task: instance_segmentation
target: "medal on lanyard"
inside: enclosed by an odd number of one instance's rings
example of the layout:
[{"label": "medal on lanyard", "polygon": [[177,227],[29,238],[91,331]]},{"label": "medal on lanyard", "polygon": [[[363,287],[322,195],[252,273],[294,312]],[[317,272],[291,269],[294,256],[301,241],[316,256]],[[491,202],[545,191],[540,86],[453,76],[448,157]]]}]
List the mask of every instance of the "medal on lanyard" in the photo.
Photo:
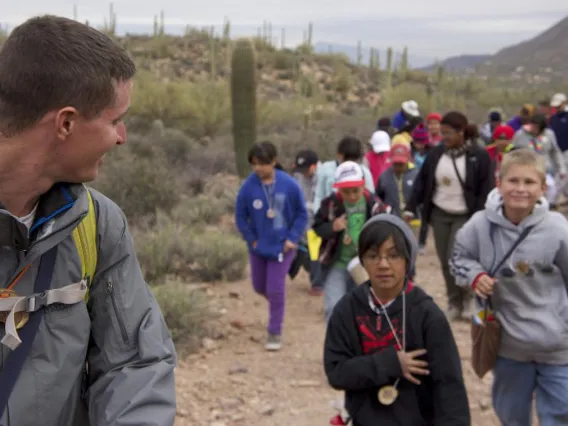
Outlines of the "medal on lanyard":
[{"label": "medal on lanyard", "polygon": [[[405,351],[406,345],[406,319],[405,292],[403,288],[402,297],[402,305],[403,312],[402,317],[402,345],[398,337],[395,329],[385,307],[376,295],[370,286],[370,290],[381,307],[381,311],[376,312],[376,307],[371,296],[369,302],[374,311],[379,315],[383,312],[399,349],[400,350]],[[399,392],[397,388],[401,378],[397,378],[393,385],[385,385],[380,388],[377,395],[378,401],[382,404],[386,406],[392,405],[396,400],[398,398]]]}]

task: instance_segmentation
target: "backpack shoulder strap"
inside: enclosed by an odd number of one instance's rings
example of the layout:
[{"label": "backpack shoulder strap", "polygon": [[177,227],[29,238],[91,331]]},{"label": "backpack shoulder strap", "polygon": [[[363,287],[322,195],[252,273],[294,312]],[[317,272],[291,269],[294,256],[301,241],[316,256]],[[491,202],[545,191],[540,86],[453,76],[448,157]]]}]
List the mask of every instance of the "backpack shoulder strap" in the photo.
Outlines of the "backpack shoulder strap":
[{"label": "backpack shoulder strap", "polygon": [[82,279],[87,279],[87,292],[85,295],[85,303],[88,299],[89,291],[96,269],[98,253],[96,241],[97,233],[97,222],[93,199],[89,190],[85,187],[88,199],[88,210],[87,214],[73,231],[72,235],[81,261],[81,269]]}]

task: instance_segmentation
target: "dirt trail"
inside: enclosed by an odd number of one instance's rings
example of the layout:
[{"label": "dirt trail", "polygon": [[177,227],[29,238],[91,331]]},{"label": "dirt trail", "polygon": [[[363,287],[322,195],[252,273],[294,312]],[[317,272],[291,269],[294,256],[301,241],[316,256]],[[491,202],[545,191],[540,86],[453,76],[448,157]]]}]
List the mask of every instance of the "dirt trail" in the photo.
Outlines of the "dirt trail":
[{"label": "dirt trail", "polygon": [[[177,374],[178,400],[178,416],[175,426],[287,425],[302,426],[328,425],[335,412],[330,406],[330,402],[341,398],[341,393],[333,391],[327,384],[322,367],[322,349],[325,330],[323,315],[322,299],[307,295],[308,277],[303,273],[295,281],[288,283],[287,304],[282,351],[268,354],[263,348],[268,311],[265,300],[254,293],[249,281],[217,285],[208,289],[215,309],[223,314],[218,339],[204,341],[207,349],[180,362]],[[470,343],[468,323],[457,323],[452,326],[460,349],[473,419],[472,425],[498,425],[491,408],[490,394],[491,378],[489,374],[482,382],[476,378],[469,364]],[[440,306],[445,307],[443,280],[431,240],[426,254],[419,257],[417,283],[436,299]]]}]

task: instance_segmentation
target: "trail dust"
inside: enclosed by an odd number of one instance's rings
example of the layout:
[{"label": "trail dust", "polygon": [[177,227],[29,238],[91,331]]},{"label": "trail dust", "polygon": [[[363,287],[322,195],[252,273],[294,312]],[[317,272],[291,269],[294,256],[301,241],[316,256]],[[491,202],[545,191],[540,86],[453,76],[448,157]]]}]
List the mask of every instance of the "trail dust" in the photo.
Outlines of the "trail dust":
[{"label": "trail dust", "polygon": [[[342,399],[342,393],[333,390],[328,385],[322,368],[322,350],[325,331],[323,316],[323,298],[308,295],[309,283],[307,275],[303,272],[294,280],[287,283],[287,300],[282,349],[278,352],[270,353],[264,350],[268,309],[266,301],[253,292],[250,281],[217,284],[206,288],[211,297],[212,308],[222,315],[216,339],[204,339],[203,350],[180,361],[176,374],[177,382],[178,410],[175,426],[229,426],[238,425],[257,426],[284,425],[305,426],[328,425],[330,418],[336,414],[329,402]],[[456,322],[452,327],[460,351],[472,415],[472,424],[490,426],[499,424],[492,411],[490,393],[492,378],[490,373],[481,381],[475,375],[470,365],[470,326],[464,322]],[[424,256],[419,256],[416,282],[430,294],[442,308],[446,307],[444,283],[431,239]]]}]

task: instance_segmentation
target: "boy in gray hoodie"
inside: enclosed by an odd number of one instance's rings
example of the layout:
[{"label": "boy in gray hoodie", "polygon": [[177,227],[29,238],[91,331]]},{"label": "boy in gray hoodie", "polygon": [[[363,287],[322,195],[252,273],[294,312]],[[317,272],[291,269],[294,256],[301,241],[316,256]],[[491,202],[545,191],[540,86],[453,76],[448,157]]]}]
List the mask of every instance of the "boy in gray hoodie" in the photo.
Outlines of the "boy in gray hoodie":
[{"label": "boy in gray hoodie", "polygon": [[[550,211],[545,196],[546,159],[527,148],[515,150],[505,155],[499,173],[498,187],[490,193],[484,210],[476,213],[457,233],[450,267],[458,285],[471,286],[479,298],[491,298],[492,308],[501,326],[501,339],[497,361],[494,368],[493,407],[503,426],[531,426],[532,393],[536,393],[536,404],[540,425],[568,425],[568,221],[559,213]],[[531,229],[492,278],[487,273],[503,258],[526,228]]]}]

